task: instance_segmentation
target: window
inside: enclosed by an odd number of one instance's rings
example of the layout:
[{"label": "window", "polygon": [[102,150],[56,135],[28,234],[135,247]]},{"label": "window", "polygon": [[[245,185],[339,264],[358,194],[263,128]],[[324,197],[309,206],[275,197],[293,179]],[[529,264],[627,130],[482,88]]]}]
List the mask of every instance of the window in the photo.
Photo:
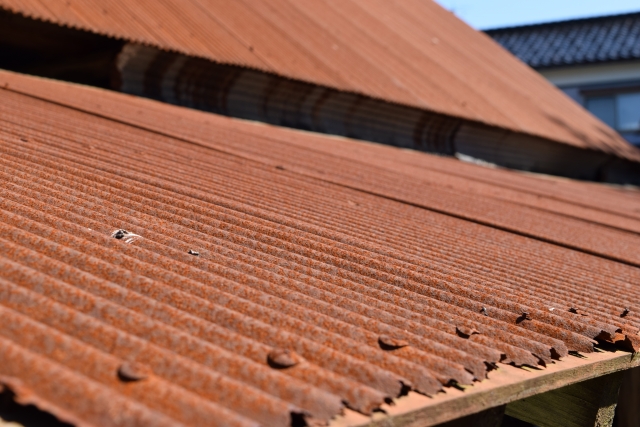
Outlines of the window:
[{"label": "window", "polygon": [[615,104],[615,99],[612,95],[607,97],[596,97],[587,99],[587,104],[586,106],[589,111],[605,123],[611,127],[616,127],[616,122],[615,115],[616,111]]},{"label": "window", "polygon": [[619,131],[636,131],[640,130],[640,92],[628,93],[605,96],[589,97],[586,101],[586,108],[593,114],[605,123]]},{"label": "window", "polygon": [[617,129],[621,131],[631,131],[640,130],[640,93],[634,93],[630,94],[624,94],[618,95],[616,99],[617,119]]}]

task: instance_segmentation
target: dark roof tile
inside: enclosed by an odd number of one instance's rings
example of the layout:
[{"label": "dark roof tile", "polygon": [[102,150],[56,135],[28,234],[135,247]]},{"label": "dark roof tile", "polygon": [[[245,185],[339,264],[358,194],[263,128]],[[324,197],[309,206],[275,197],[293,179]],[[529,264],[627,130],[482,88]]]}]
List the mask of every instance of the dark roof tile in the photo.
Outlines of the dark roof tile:
[{"label": "dark roof tile", "polygon": [[640,59],[640,13],[628,14],[573,20],[487,30],[486,33],[521,60],[534,68],[546,68],[561,66],[618,61],[633,59]]}]

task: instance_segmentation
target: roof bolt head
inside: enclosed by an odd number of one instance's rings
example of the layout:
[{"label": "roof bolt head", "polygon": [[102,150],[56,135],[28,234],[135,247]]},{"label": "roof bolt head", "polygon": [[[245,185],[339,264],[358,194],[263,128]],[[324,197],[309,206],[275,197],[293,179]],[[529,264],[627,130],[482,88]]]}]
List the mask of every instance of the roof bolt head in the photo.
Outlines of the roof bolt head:
[{"label": "roof bolt head", "polygon": [[199,256],[200,255],[199,252],[189,249],[188,252],[188,254],[196,256]]},{"label": "roof bolt head", "polygon": [[409,345],[408,341],[402,339],[391,337],[384,334],[379,336],[379,339],[378,339],[380,347],[385,350],[389,350],[398,349]]},{"label": "roof bolt head", "polygon": [[476,329],[462,325],[457,325],[456,328],[456,332],[460,337],[464,338],[468,338],[472,335],[475,334],[479,334],[479,333]]},{"label": "roof bolt head", "polygon": [[488,316],[488,313],[486,307],[483,306],[480,311],[483,315]]},{"label": "roof bolt head", "polygon": [[626,316],[630,313],[630,309],[627,307],[625,307],[621,315],[621,317],[625,317]]},{"label": "roof bolt head", "polygon": [[145,365],[141,364],[137,362],[127,361],[120,365],[117,372],[118,376],[121,381],[128,382],[140,381],[146,379],[151,373],[150,368]]},{"label": "roof bolt head", "polygon": [[268,364],[272,367],[278,369],[283,369],[292,367],[300,363],[300,357],[294,352],[290,350],[286,349],[274,349],[268,354],[267,359]]}]

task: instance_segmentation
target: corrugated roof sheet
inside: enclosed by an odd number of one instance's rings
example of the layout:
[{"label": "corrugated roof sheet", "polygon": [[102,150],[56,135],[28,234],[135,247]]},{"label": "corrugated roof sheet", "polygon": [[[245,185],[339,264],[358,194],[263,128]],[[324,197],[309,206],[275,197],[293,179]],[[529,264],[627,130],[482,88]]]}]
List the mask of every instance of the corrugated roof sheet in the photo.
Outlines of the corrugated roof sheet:
[{"label": "corrugated roof sheet", "polygon": [[486,30],[486,33],[521,60],[534,68],[543,68],[633,60],[640,59],[640,13],[628,14],[562,21],[531,25]]},{"label": "corrugated roof sheet", "polygon": [[595,338],[638,349],[638,254],[640,207],[637,191],[524,175],[392,148],[234,120],[110,92],[1,72],[0,77],[0,178],[0,381],[22,397],[80,425],[219,425],[289,425],[299,419],[327,421],[345,405],[366,414],[407,388],[431,395],[452,382],[470,384],[498,362],[543,366],[573,351],[592,352]]},{"label": "corrugated roof sheet", "polygon": [[228,64],[252,68],[286,77],[480,122],[585,148],[604,151],[629,159],[640,160],[639,152],[605,125],[582,109],[534,72],[507,53],[489,38],[474,30],[432,1],[408,0],[293,1],[283,0],[222,2],[215,0],[158,1],[138,0],[77,0],[62,2],[38,0],[0,0],[0,7],[27,16]]}]

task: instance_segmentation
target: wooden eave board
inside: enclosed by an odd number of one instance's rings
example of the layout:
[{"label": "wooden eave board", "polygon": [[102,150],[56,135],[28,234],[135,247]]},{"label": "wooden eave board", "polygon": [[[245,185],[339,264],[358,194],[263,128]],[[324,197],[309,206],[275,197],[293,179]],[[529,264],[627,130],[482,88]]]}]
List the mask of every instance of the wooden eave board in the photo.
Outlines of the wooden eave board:
[{"label": "wooden eave board", "polygon": [[535,395],[594,378],[635,367],[640,366],[640,355],[621,351],[594,352],[586,356],[570,356],[543,369],[523,369],[501,364],[497,370],[490,373],[489,378],[462,391],[452,388],[433,397],[429,397],[413,392],[394,400],[392,404],[383,405],[384,412],[376,412],[371,418],[347,409],[344,414],[333,421],[329,427],[379,427],[432,426]]}]

